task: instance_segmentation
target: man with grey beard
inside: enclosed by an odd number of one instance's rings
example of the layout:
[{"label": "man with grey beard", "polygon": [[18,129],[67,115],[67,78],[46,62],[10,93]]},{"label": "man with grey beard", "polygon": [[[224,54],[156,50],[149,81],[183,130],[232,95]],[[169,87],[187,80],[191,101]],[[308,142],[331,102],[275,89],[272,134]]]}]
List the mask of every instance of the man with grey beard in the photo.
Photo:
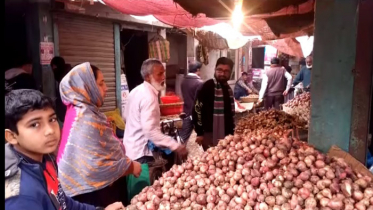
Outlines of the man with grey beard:
[{"label": "man with grey beard", "polygon": [[149,140],[158,147],[165,147],[177,153],[181,156],[187,156],[187,151],[185,146],[178,143],[172,138],[162,133],[160,129],[160,110],[158,98],[158,93],[165,88],[165,70],[161,62],[156,59],[148,59],[143,62],[141,69],[141,74],[144,80],[145,81],[130,92],[124,114],[124,121],[126,122],[126,126],[123,141],[126,151],[126,155],[131,159],[141,163],[148,163],[154,161],[152,152],[148,146]]}]

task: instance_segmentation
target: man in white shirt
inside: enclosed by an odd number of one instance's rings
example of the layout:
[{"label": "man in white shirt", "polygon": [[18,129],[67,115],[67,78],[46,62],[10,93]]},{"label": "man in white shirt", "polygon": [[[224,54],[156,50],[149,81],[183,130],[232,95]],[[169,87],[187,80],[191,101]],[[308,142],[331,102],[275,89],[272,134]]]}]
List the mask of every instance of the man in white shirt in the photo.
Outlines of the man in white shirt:
[{"label": "man in white shirt", "polygon": [[123,141],[123,143],[126,149],[126,154],[130,159],[135,160],[141,163],[147,163],[154,160],[152,152],[148,147],[148,141],[152,142],[159,147],[166,147],[184,157],[187,153],[186,147],[178,143],[171,137],[163,134],[160,129],[160,110],[158,98],[159,92],[164,89],[165,79],[165,70],[161,62],[156,59],[148,59],[143,62],[141,69],[141,74],[145,81],[132,90],[128,96],[127,103],[124,114],[124,121],[126,122],[126,126]]},{"label": "man in white shirt", "polygon": [[[284,96],[287,95],[289,90],[291,86],[292,78],[291,74],[287,72],[285,68],[281,67],[279,59],[276,57],[271,59],[271,67],[263,76],[262,82],[261,89],[259,93],[259,102],[263,102],[263,98],[265,95],[264,105],[266,109],[272,109],[270,108],[280,109],[280,104],[284,104]],[[285,81],[286,78],[287,84]]]}]

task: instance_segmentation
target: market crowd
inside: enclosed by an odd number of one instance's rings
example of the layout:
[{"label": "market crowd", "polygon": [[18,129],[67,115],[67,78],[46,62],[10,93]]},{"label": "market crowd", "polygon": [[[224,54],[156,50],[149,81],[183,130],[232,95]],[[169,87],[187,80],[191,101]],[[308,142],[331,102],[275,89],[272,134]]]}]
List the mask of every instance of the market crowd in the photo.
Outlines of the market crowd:
[{"label": "market crowd", "polygon": [[[59,56],[52,60],[51,65],[54,74],[56,98],[52,99],[41,93],[32,78],[32,64],[27,60],[21,60],[5,73],[5,141],[5,210],[33,209],[92,210],[96,209],[115,210],[123,209],[130,199],[129,190],[140,192],[136,184],[130,183],[137,179],[145,180],[149,178],[149,164],[155,161],[153,154],[154,147],[168,151],[168,155],[185,158],[188,152],[185,146],[161,132],[160,125],[159,92],[165,89],[165,69],[158,59],[147,59],[142,63],[141,72],[144,82],[131,90],[123,116],[126,125],[123,139],[118,139],[106,115],[100,111],[108,88],[99,66],[95,66],[87,62],[72,67]],[[252,74],[244,72],[237,82],[233,91],[228,83],[234,69],[234,63],[230,58],[222,57],[216,61],[214,78],[203,82],[200,76],[202,64],[196,61],[189,64],[189,72],[181,84],[181,89],[184,100],[184,111],[186,115],[180,135],[186,142],[194,129],[197,135],[196,141],[204,150],[217,145],[219,140],[234,132],[235,101],[250,94],[259,94],[259,102],[264,101],[265,109],[278,108],[292,87],[301,82],[307,87],[310,83],[310,74],[312,66],[312,57],[307,57],[306,65],[292,82],[291,76],[276,57],[271,60],[271,68],[264,74],[260,91],[256,90],[252,83]],[[150,185],[149,179],[146,184]]]}]

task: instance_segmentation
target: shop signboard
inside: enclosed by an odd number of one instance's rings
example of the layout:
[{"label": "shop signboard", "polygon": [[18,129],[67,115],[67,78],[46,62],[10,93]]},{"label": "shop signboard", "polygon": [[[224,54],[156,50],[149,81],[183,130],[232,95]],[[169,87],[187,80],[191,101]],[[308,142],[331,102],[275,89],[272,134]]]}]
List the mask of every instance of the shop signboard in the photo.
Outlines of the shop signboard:
[{"label": "shop signboard", "polygon": [[129,90],[128,85],[127,83],[125,74],[121,74],[121,102],[122,116],[124,116],[124,111],[126,106],[128,94],[129,94]]},{"label": "shop signboard", "polygon": [[263,69],[258,68],[254,68],[253,70],[252,68],[253,77],[256,78],[261,78],[263,73]]},{"label": "shop signboard", "polygon": [[268,45],[266,45],[265,48],[264,64],[265,65],[270,65],[270,62],[272,58],[277,56],[277,49],[272,46]]}]

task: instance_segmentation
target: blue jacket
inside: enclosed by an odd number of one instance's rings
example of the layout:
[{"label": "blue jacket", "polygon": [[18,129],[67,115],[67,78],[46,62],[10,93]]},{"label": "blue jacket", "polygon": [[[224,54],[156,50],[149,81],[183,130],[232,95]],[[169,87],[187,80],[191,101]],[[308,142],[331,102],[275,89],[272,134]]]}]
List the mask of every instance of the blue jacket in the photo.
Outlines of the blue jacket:
[{"label": "blue jacket", "polygon": [[301,82],[303,83],[303,87],[305,88],[309,85],[311,84],[311,69],[309,69],[305,66],[304,66],[297,75],[293,82],[293,86],[295,86],[299,84]]},{"label": "blue jacket", "polygon": [[[46,179],[44,175],[43,163],[30,162],[28,158],[17,152],[14,149],[11,145],[5,143],[5,210],[27,210],[25,209],[33,210],[96,210],[96,207],[86,204],[80,203],[65,195],[60,185],[58,185],[58,190],[55,197],[49,193]],[[46,155],[44,159],[56,165],[52,156]]]},{"label": "blue jacket", "polygon": [[373,166],[373,157],[371,153],[370,153],[368,149],[367,156],[367,168],[369,168]]}]

